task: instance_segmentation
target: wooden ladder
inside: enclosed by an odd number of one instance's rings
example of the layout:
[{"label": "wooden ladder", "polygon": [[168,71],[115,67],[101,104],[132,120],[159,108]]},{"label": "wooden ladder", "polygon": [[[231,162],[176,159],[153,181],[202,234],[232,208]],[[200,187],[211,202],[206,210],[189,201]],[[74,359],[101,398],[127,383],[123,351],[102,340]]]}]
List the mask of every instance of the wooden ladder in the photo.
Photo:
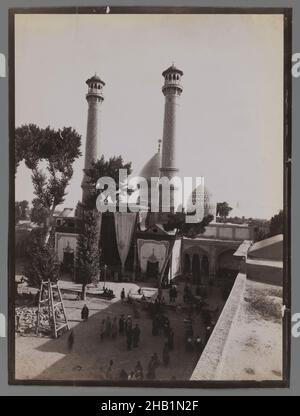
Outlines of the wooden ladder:
[{"label": "wooden ladder", "polygon": [[[40,289],[38,306],[37,319],[36,334],[38,335],[42,329],[49,330],[52,334],[54,338],[58,338],[60,332],[64,329],[69,330],[68,322],[65,310],[61,293],[59,288],[58,283],[49,281],[42,281]],[[42,324],[41,319],[41,315],[47,309],[48,317],[48,325]]]}]

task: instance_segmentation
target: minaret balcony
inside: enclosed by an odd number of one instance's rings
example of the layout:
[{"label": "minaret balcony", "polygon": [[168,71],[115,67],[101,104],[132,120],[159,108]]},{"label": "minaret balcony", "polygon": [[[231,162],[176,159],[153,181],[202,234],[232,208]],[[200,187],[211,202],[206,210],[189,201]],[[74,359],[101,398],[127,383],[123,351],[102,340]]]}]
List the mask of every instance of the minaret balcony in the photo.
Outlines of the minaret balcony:
[{"label": "minaret balcony", "polygon": [[102,92],[101,92],[98,90],[90,90],[86,95],[86,99],[89,99],[90,97],[94,97],[98,99],[99,101],[103,101],[104,100],[104,96],[103,96]]}]

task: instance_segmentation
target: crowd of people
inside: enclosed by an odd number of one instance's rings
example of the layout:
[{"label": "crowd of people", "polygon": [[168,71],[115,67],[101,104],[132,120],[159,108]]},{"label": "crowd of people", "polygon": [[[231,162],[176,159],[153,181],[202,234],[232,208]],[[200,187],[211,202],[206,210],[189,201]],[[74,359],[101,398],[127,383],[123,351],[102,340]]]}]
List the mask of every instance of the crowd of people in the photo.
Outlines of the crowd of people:
[{"label": "crowd of people", "polygon": [[[152,321],[151,333],[153,337],[158,337],[162,338],[161,349],[160,354],[153,352],[147,364],[143,366],[141,361],[137,361],[135,366],[128,372],[122,367],[118,374],[114,369],[114,361],[110,360],[104,375],[108,379],[117,378],[121,380],[155,380],[157,370],[160,366],[167,367],[171,365],[171,353],[175,348],[174,342],[175,334],[168,316],[168,310],[164,297],[160,292],[149,304],[149,316]],[[138,348],[140,345],[142,333],[139,323],[130,315],[120,314],[122,315],[112,317],[108,315],[99,322],[99,333],[100,341],[109,340],[124,339],[124,349],[131,350]],[[204,311],[201,316],[204,327],[199,332],[197,328],[194,332],[193,309],[192,307],[187,314],[187,318],[184,321],[184,347],[187,352],[195,352],[200,356],[214,328],[214,324],[208,311]],[[168,292],[170,304],[175,303],[178,296],[178,291],[176,286],[172,285]],[[184,288],[183,295],[185,302],[189,301],[193,294],[190,286],[187,283]],[[83,321],[87,321],[89,317],[89,308],[85,303],[80,314]],[[74,334],[72,330],[68,339],[68,345],[69,351],[72,351],[74,342]],[[123,287],[120,296],[122,303],[130,298],[130,292],[127,296]]]},{"label": "crowd of people", "polygon": [[144,373],[144,369],[140,361],[137,361],[136,365],[133,370],[127,372],[122,368],[119,374],[119,380],[138,380],[136,381],[144,380],[156,380],[156,371],[158,367],[162,365],[167,366],[170,360],[169,353],[169,349],[166,343],[162,351],[161,361],[156,351],[151,357],[145,369],[146,371]]}]

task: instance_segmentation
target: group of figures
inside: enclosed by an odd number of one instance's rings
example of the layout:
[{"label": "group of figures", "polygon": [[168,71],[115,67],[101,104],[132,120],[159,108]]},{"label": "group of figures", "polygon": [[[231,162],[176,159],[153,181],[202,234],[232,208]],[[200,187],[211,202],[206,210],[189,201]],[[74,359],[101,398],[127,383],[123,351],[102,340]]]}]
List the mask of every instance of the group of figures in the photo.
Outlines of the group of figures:
[{"label": "group of figures", "polygon": [[[174,338],[175,334],[168,316],[169,309],[162,294],[158,294],[155,299],[148,303],[147,311],[152,322],[152,329],[151,333],[153,337],[163,337],[161,354],[159,354],[154,350],[148,362],[143,366],[139,360],[131,371],[127,371],[123,367],[118,373],[117,379],[124,380],[155,380],[157,376],[156,372],[159,367],[166,368],[171,365],[171,353],[174,349]],[[139,324],[134,322],[132,316],[121,314],[118,318],[117,316],[111,317],[108,315],[100,321],[100,338],[101,342],[105,340],[114,340],[118,337],[122,337],[126,340],[125,345],[128,351],[139,347],[141,338],[141,329]],[[202,331],[201,329],[194,330],[195,322],[194,318],[197,311],[190,304],[188,308],[188,312],[184,321],[184,347],[187,352],[195,352],[199,358],[212,332],[214,325],[209,312],[201,310],[200,321],[203,325]],[[179,294],[176,286],[172,285],[168,291],[170,306],[175,303]],[[114,370],[114,361],[110,360],[105,373],[106,379],[116,378],[112,373],[117,374]],[[188,301],[193,295],[191,286],[186,284],[183,293],[183,297]],[[82,321],[87,321],[89,316],[89,310],[86,304],[82,308],[81,315]],[[69,339],[69,349],[72,349],[74,341],[74,335],[72,330]],[[122,303],[130,298],[122,288],[121,297]]]}]

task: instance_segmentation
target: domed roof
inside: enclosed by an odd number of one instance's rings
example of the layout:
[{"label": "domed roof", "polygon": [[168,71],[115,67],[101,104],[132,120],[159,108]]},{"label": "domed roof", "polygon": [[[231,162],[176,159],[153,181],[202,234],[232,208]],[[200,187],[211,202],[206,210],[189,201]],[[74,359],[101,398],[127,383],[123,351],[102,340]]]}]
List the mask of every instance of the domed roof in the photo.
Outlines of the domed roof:
[{"label": "domed roof", "polygon": [[86,81],[86,85],[87,83],[88,85],[93,82],[99,82],[103,85],[105,85],[104,81],[102,81],[100,77],[95,73],[95,75],[90,78]]},{"label": "domed roof", "polygon": [[169,73],[174,72],[178,73],[182,76],[183,75],[183,71],[179,69],[173,64],[169,67],[164,71],[163,71],[162,75],[164,76]]},{"label": "domed roof", "polygon": [[[211,215],[213,215],[215,219],[216,217],[216,203],[214,202],[212,194],[206,186],[204,186],[204,195],[203,199],[204,209],[204,213],[203,211],[204,216]],[[192,205],[195,205],[196,201],[196,196],[197,196],[196,192],[198,188],[201,192],[202,186],[203,185],[199,185],[199,186],[195,188],[188,198],[186,207],[188,212],[193,210],[191,209],[193,209]],[[200,198],[202,198],[201,194],[200,193]]]},{"label": "domed roof", "polygon": [[139,175],[149,181],[151,177],[159,177],[160,175],[160,170],[159,172],[160,166],[160,153],[159,151],[153,155],[144,166],[141,171]]}]

